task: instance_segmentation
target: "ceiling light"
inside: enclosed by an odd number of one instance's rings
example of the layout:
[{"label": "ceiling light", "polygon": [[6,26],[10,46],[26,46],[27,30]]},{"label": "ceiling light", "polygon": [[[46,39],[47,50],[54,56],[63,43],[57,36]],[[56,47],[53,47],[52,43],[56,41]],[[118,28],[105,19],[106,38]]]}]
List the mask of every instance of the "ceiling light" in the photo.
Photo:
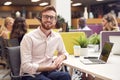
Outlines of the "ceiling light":
[{"label": "ceiling light", "polygon": [[103,0],[95,0],[98,1],[105,1]]},{"label": "ceiling light", "polygon": [[48,5],[48,2],[44,2],[39,4],[40,6],[44,6]]},{"label": "ceiling light", "polygon": [[13,3],[11,2],[7,1],[9,2],[5,2],[4,5],[11,5]]},{"label": "ceiling light", "polygon": [[31,0],[31,2],[37,2],[41,0],[39,0]]},{"label": "ceiling light", "polygon": [[81,3],[76,3],[72,4],[72,6],[79,6],[83,4]]}]

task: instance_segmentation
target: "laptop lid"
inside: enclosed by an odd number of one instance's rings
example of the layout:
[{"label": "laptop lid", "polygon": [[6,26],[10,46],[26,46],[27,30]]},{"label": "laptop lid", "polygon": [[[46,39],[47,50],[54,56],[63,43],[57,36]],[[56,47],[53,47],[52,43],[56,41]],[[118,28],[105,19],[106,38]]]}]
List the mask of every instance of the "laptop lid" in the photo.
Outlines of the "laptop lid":
[{"label": "laptop lid", "polygon": [[103,47],[102,50],[101,54],[100,55],[99,59],[105,62],[107,62],[109,56],[111,52],[113,45],[113,43],[109,42],[105,42]]}]

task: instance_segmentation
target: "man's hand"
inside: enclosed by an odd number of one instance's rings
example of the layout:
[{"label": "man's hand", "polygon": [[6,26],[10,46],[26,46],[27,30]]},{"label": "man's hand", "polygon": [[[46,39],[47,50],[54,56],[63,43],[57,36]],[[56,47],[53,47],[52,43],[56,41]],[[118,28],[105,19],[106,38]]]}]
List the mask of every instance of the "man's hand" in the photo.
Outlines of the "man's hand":
[{"label": "man's hand", "polygon": [[57,67],[58,70],[60,67],[61,67],[63,59],[64,61],[66,57],[65,55],[62,55],[58,56],[58,57],[54,59],[54,62]]},{"label": "man's hand", "polygon": [[56,57],[51,65],[52,66],[42,66],[40,65],[37,71],[40,72],[46,71],[50,71],[55,70],[60,68],[62,64],[62,61],[66,59],[66,56],[65,55],[61,55],[57,57]]}]

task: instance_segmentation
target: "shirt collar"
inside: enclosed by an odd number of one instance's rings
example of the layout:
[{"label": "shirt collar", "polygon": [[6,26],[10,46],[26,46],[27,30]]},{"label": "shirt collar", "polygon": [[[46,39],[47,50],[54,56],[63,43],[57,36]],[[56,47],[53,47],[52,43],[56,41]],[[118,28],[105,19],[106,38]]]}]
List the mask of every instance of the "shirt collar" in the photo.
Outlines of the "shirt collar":
[{"label": "shirt collar", "polygon": [[[46,38],[47,38],[45,34],[44,34],[40,28],[40,26],[37,28],[41,37]],[[51,30],[51,34],[47,37],[51,37],[55,36],[54,32],[55,31]]]}]

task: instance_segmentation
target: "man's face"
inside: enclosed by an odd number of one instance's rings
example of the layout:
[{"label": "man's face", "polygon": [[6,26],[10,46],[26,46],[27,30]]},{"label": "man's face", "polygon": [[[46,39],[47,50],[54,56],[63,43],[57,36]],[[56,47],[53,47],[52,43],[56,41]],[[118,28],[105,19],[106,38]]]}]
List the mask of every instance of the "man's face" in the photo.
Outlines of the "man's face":
[{"label": "man's face", "polygon": [[53,28],[56,24],[56,13],[54,11],[48,10],[50,11],[43,12],[42,15],[42,19],[41,24],[42,22],[42,27],[47,30],[49,30]]},{"label": "man's face", "polygon": [[82,18],[79,22],[79,26],[82,28],[83,28],[87,25],[86,24],[85,20],[82,20]]}]

